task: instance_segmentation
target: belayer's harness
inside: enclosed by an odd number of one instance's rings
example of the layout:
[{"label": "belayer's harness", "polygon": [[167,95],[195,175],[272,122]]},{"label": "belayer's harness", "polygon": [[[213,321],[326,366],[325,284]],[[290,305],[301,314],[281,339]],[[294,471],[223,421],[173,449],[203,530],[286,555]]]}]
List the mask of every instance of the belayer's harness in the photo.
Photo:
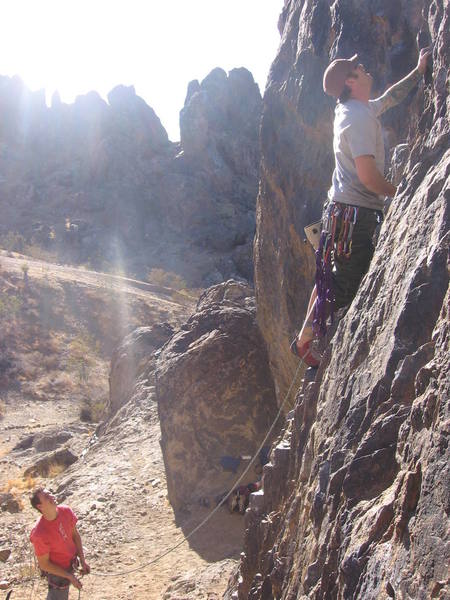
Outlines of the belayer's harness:
[{"label": "belayer's harness", "polygon": [[[313,325],[314,333],[319,336],[324,336],[326,332],[326,322],[329,315],[333,323],[335,297],[332,278],[332,257],[337,256],[347,258],[351,257],[353,231],[358,215],[358,207],[331,201],[324,216],[318,251],[316,251],[316,284],[317,298],[314,309],[314,318]],[[341,219],[341,226],[337,233],[338,219]]]},{"label": "belayer's harness", "polygon": [[[41,571],[42,576],[47,578],[49,588],[65,590],[70,586],[70,582],[68,579],[48,573],[44,571]],[[77,555],[72,560],[69,569],[69,573],[74,573],[79,567],[79,560]]]}]

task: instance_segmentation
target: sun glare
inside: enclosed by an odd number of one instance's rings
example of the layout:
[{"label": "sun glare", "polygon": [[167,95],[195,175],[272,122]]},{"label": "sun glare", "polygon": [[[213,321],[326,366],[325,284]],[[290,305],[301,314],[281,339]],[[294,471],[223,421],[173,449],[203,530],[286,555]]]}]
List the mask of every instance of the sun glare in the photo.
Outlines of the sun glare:
[{"label": "sun glare", "polygon": [[284,0],[175,0],[169,3],[164,0],[38,0],[7,0],[0,5],[0,75],[18,75],[31,90],[46,88],[47,102],[56,89],[64,102],[72,102],[77,95],[96,89],[104,98],[116,84],[134,85],[137,91],[155,110],[173,140],[178,137],[178,114],[183,105],[188,82],[193,79],[203,79],[213,67],[219,66],[227,70],[243,66],[249,69],[263,92],[268,71],[275,54],[279,40],[277,22]]}]

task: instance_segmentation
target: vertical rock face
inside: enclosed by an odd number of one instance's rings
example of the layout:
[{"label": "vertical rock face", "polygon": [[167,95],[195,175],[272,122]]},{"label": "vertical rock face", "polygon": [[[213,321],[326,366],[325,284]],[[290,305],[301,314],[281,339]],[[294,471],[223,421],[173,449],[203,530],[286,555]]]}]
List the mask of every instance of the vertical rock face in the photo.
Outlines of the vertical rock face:
[{"label": "vertical rock face", "polygon": [[262,154],[260,192],[257,202],[257,231],[254,246],[254,256],[258,322],[268,347],[271,365],[280,397],[286,390],[295,368],[295,362],[289,352],[289,341],[300,324],[310,294],[315,262],[313,252],[304,241],[303,226],[319,219],[330,181],[332,166],[331,132],[332,104],[323,94],[321,76],[328,62],[327,33],[329,29],[329,9],[325,2],[286,2],[279,24],[282,35],[279,53],[272,65],[264,98],[261,131],[261,150]]},{"label": "vertical rock face", "polygon": [[347,315],[340,321],[313,383],[306,385],[297,399],[294,417],[284,435],[284,448],[289,448],[289,459],[278,460],[276,453],[263,472],[267,516],[248,510],[245,555],[240,565],[239,599],[358,598],[448,598],[450,476],[448,443],[449,433],[449,301],[447,259],[449,246],[450,150],[449,102],[450,8],[445,0],[398,2],[287,0],[281,17],[282,45],[272,68],[263,111],[263,177],[257,211],[256,275],[259,322],[268,345],[279,390],[286,389],[292,369],[285,359],[288,335],[302,318],[311,282],[312,261],[301,241],[301,227],[320,212],[319,205],[331,180],[331,132],[332,102],[320,92],[322,72],[329,60],[358,52],[375,79],[379,90],[408,72],[417,60],[416,40],[433,42],[433,66],[424,83],[398,108],[387,115],[383,123],[389,147],[396,147],[396,177],[402,182],[387,215],[371,267]]},{"label": "vertical rock face", "polygon": [[[161,442],[166,470],[169,498],[175,509],[179,509],[227,491],[248,464],[248,458],[253,455],[272,423],[276,412],[276,401],[264,345],[256,324],[253,293],[248,287],[230,281],[206,291],[200,298],[197,310],[182,328],[164,347],[158,359],[156,375],[156,390],[162,435]],[[252,469],[243,483],[254,481],[255,475]]]},{"label": "vertical rock face", "polygon": [[[322,74],[332,58],[352,56],[357,51],[361,61],[374,77],[374,93],[380,93],[411,70],[417,62],[416,36],[423,47],[431,41],[431,32],[422,11],[439,23],[441,11],[434,2],[393,2],[381,0],[375,3],[346,0],[330,3],[323,0],[286,1],[279,23],[282,36],[279,52],[271,68],[264,99],[261,133],[262,162],[260,192],[257,204],[257,233],[255,241],[255,268],[258,320],[268,345],[273,372],[281,391],[285,390],[295,364],[289,354],[289,341],[302,322],[311,289],[314,270],[314,255],[308,244],[304,243],[303,226],[319,219],[330,183],[334,160],[332,152],[332,121],[335,102],[322,91]],[[407,100],[383,116],[386,151],[392,150],[410,134],[414,136],[417,129],[432,126],[422,114],[424,98],[422,94],[412,95]],[[436,64],[434,80],[435,116],[445,109],[445,69]],[[404,167],[398,151],[395,176],[400,181]]]}]

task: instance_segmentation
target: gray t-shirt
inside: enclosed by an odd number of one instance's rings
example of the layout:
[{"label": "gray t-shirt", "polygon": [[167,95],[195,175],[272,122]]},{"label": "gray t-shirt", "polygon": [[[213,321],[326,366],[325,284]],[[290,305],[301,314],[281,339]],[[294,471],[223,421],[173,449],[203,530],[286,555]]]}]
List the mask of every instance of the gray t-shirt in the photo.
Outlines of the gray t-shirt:
[{"label": "gray t-shirt", "polygon": [[377,117],[378,112],[381,112],[378,101],[371,101],[367,104],[357,100],[351,99],[344,103],[338,103],[335,110],[333,149],[335,156],[335,169],[333,173],[332,184],[327,196],[332,201],[364,207],[382,211],[384,202],[382,197],[368,190],[359,180],[356,169],[354,159],[364,155],[372,155],[379,171],[384,174],[385,151],[381,125]]}]

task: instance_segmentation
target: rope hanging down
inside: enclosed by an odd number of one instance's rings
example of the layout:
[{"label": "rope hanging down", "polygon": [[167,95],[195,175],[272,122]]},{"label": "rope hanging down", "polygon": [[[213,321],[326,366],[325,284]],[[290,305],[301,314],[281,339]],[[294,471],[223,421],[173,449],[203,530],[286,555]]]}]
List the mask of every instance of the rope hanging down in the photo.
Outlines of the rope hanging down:
[{"label": "rope hanging down", "polygon": [[[179,542],[149,561],[146,562],[135,568],[114,573],[90,572],[91,576],[104,578],[111,577],[118,577],[134,573],[154,564],[175,550],[187,541],[209,521],[213,516],[223,505],[229,498],[233,491],[242,481],[248,472],[269,438],[276,424],[282,413],[284,407],[291,393],[299,371],[302,365],[300,360],[288,390],[281,404],[273,422],[259,447],[240,476],[234,483],[230,490],[221,500],[217,505],[196,527]],[[39,578],[31,577],[14,584],[15,586],[19,586]],[[79,590],[79,599],[81,594],[81,590]]]},{"label": "rope hanging down", "polygon": [[103,573],[99,572],[95,573],[91,571],[90,575],[101,577],[117,577],[134,573],[154,564],[175,550],[188,540],[198,531],[204,526],[229,498],[233,491],[242,481],[269,438],[280,416],[290,394],[295,382],[302,363],[300,360],[288,390],[281,404],[273,422],[267,433],[256,452],[241,475],[235,482],[228,493],[224,496],[214,509],[188,534],[179,542],[149,561],[135,568],[115,573]]}]

